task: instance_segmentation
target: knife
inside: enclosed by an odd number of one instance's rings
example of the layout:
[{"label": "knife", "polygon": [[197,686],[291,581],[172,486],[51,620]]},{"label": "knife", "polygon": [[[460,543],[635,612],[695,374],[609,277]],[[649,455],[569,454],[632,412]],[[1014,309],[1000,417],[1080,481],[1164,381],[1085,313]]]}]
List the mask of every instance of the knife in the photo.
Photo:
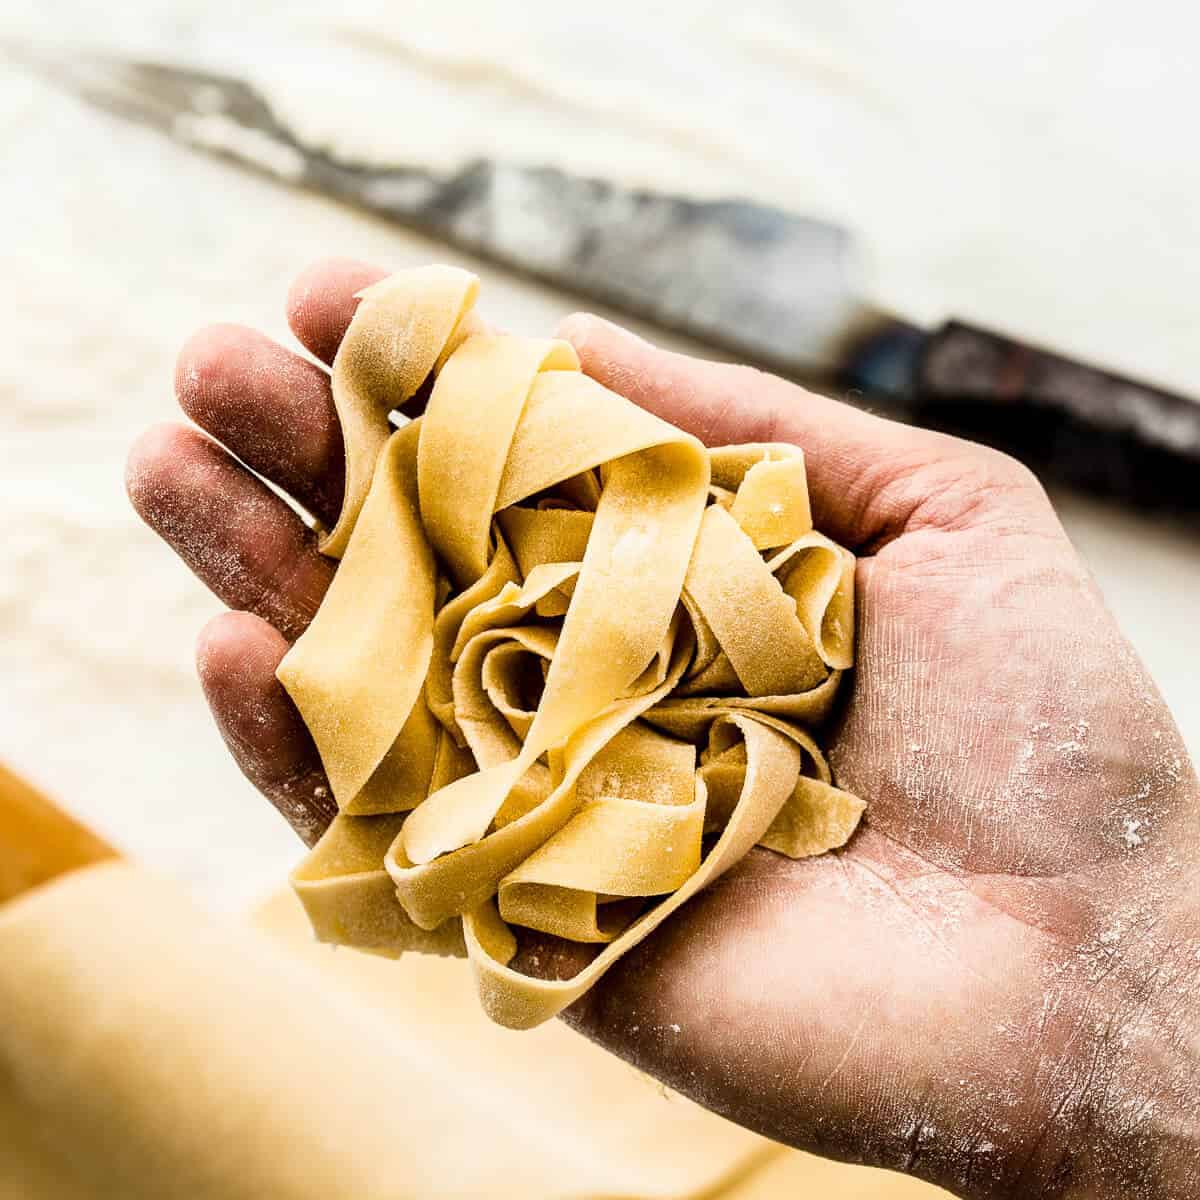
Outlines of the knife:
[{"label": "knife", "polygon": [[415,165],[373,166],[346,160],[297,138],[255,88],[234,76],[173,64],[99,56],[49,56],[8,46],[7,53],[94,105],[280,181],[332,196],[498,264],[696,339],[754,363],[906,420],[976,438],[1014,454],[1045,476],[1141,506],[1200,512],[1200,403],[954,319],[927,331],[862,302],[853,237],[842,227],[740,199],[702,200],[624,187],[559,171],[478,158],[445,175]]}]

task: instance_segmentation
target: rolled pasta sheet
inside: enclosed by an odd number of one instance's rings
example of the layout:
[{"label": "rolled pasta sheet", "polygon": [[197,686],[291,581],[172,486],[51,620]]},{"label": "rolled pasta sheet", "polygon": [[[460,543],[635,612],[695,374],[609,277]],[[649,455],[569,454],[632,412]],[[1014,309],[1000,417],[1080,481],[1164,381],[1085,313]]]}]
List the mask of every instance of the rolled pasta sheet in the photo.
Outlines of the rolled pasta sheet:
[{"label": "rolled pasta sheet", "polygon": [[[559,1012],[678,907],[757,843],[798,858],[844,845],[864,806],[835,785],[813,734],[828,714],[853,656],[854,556],[813,529],[802,449],[784,443],[709,448],[584,376],[567,343],[485,334],[471,310],[478,284],[450,267],[398,275],[368,290],[334,364],[334,402],[349,417],[348,478],[370,483],[350,492],[331,543],[343,560],[321,610],[279,669],[321,752],[341,814],[292,878],[321,939],[393,954],[412,948],[451,954],[465,946],[486,1012],[504,1024],[527,1028]],[[572,980],[539,981],[511,969],[517,927],[605,948]],[[424,417],[388,435],[387,411],[423,386],[413,363],[435,377]]]},{"label": "rolled pasta sheet", "polygon": [[[383,1017],[250,932],[202,912],[180,888],[116,861],[76,872],[0,907],[0,1193],[25,1200],[78,1200],[83,1197],[153,1200],[388,1200],[401,1197],[636,1195],[599,1171],[577,1192],[575,1157],[542,1136],[535,1124],[503,1111],[486,1092],[447,1086],[442,1066],[424,1039],[406,1036]],[[479,1150],[501,1146],[502,1172],[493,1157]]]},{"label": "rolled pasta sheet", "polygon": [[[0,1193],[11,1200],[467,1200],[744,1200],[804,1196],[933,1196],[935,1190],[896,1175],[817,1160],[763,1139],[671,1094],[562,1024],[552,1023],[517,1040],[489,1024],[459,991],[462,964],[425,956],[397,963],[333,953],[310,942],[287,896],[277,896],[259,911],[260,932],[207,914],[180,887],[123,862],[111,861],[78,868],[0,905]],[[359,846],[365,857],[346,866],[368,868],[378,850]],[[601,903],[600,925],[624,902]],[[387,818],[349,817],[366,828]]]}]

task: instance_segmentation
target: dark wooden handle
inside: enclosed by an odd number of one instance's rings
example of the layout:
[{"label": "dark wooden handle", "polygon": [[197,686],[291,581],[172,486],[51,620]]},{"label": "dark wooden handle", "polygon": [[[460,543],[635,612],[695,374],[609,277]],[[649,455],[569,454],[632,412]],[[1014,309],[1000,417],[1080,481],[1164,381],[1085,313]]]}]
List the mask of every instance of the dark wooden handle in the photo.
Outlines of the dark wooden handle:
[{"label": "dark wooden handle", "polygon": [[1200,402],[1084,364],[954,320],[929,337],[916,372],[916,419],[999,446],[1052,476],[1136,502],[1200,511]]}]

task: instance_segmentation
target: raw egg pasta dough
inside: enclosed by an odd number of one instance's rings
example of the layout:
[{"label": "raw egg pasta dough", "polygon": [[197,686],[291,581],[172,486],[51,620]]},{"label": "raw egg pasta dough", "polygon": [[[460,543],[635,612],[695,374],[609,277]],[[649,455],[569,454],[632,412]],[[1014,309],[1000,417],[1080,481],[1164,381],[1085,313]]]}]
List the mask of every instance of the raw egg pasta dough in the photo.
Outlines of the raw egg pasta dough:
[{"label": "raw egg pasta dough", "polygon": [[[558,1013],[679,907],[757,844],[796,858],[842,846],[857,826],[864,804],[836,786],[814,737],[853,658],[855,558],[812,527],[802,451],[786,443],[707,448],[582,374],[570,344],[487,333],[473,312],[479,282],[461,269],[436,266],[396,274],[366,289],[335,361],[332,387],[347,446],[346,498],[322,550],[342,560],[318,614],[281,663],[278,674],[314,737],[340,812],[292,879],[319,938],[393,956],[410,949],[469,957],[485,1012],[505,1026],[528,1029]],[[516,927],[602,948],[572,979],[542,980],[515,971]],[[388,415],[411,400],[431,373],[435,377],[424,415],[395,430]]]}]

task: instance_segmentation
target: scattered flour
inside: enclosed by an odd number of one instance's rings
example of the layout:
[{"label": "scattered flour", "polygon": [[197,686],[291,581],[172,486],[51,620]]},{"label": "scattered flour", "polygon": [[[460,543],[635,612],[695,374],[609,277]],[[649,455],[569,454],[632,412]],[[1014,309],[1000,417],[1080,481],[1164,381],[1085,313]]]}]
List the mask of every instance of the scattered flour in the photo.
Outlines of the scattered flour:
[{"label": "scattered flour", "polygon": [[1143,828],[1145,823],[1141,820],[1129,817],[1125,817],[1123,823],[1123,839],[1127,848],[1134,849],[1144,844],[1145,838],[1139,831]]}]

